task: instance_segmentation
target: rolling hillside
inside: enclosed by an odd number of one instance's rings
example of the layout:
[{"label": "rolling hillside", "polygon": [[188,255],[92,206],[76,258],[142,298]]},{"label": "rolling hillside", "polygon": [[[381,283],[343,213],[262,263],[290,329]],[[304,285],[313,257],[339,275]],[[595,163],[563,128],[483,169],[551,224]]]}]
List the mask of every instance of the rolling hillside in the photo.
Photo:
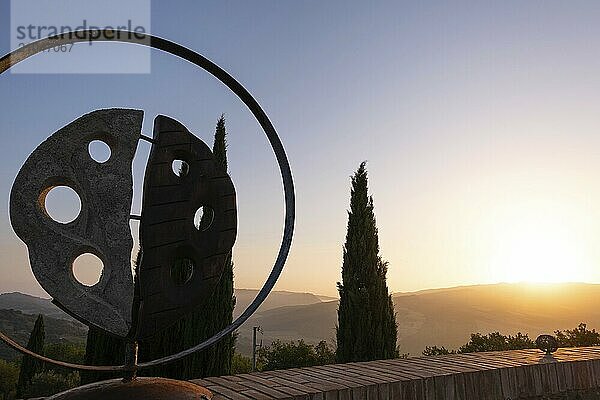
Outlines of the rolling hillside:
[{"label": "rolling hillside", "polygon": [[[395,293],[393,297],[399,328],[399,344],[402,353],[409,353],[414,356],[419,355],[426,345],[443,345],[449,348],[456,348],[465,343],[473,332],[487,333],[497,330],[505,334],[513,334],[520,331],[534,338],[541,333],[551,333],[557,329],[570,329],[585,321],[590,328],[600,329],[600,309],[596,306],[600,300],[600,285],[573,283],[539,285],[517,284],[503,284],[468,286],[408,293]],[[337,301],[309,305],[285,307],[260,312],[253,316],[247,324],[241,328],[238,343],[239,351],[250,353],[251,335],[251,325],[262,325],[264,332],[263,340],[266,345],[274,338],[290,339],[299,338],[314,342],[324,339],[334,343]]]},{"label": "rolling hillside", "polygon": [[[87,331],[87,327],[73,320],[62,319],[45,316],[44,320],[46,339],[46,343],[73,342],[77,342],[81,343],[85,342]],[[37,315],[31,314],[26,314],[19,311],[12,310],[0,309],[0,329],[18,342],[24,345],[27,343],[30,333],[33,328]],[[19,354],[0,342],[0,358],[11,360],[18,356]]]},{"label": "rolling hillside", "polygon": [[[53,304],[49,300],[17,292],[0,294],[0,329],[22,344],[26,344],[31,330],[38,314],[43,314],[45,319],[47,338],[48,343],[53,343],[61,340],[72,341],[85,341],[87,328],[73,319]],[[265,311],[287,306],[307,305],[321,303],[320,298],[313,294],[281,291],[273,291],[258,310]],[[236,289],[235,293],[237,301],[235,315],[239,315],[255,297],[258,291],[250,289]],[[0,342],[0,358],[12,360],[17,354]]]},{"label": "rolling hillside", "polygon": [[[319,303],[322,301],[320,297],[311,293],[303,293],[284,291],[272,291],[259,309],[259,311],[264,311],[280,307],[295,305],[307,305]],[[235,289],[236,303],[234,314],[235,317],[239,316],[257,295],[258,290],[250,289]]]},{"label": "rolling hillside", "polygon": [[[534,338],[541,333],[551,333],[556,329],[571,329],[581,322],[586,322],[590,328],[600,329],[600,285],[573,283],[566,284],[531,285],[523,284],[503,284],[468,286],[407,293],[397,293],[393,295],[399,328],[399,341],[401,352],[418,356],[426,345],[443,345],[449,348],[456,348],[465,343],[473,332],[487,333],[497,330],[505,334],[513,334],[520,331]],[[324,339],[334,344],[337,315],[337,301],[322,301],[320,297],[309,293],[273,292],[256,314],[239,330],[237,349],[244,354],[250,354],[252,326],[262,325],[264,333],[262,337],[264,344],[269,344],[273,339],[293,340],[302,338],[314,343]],[[14,317],[13,331],[20,337],[26,338],[33,323],[33,316],[26,315],[41,313],[52,316],[54,321],[73,322],[47,300],[15,293],[0,295],[0,309],[12,308],[23,312],[19,316],[7,315],[0,323],[6,324]],[[236,316],[256,295],[256,290],[236,290],[237,299]],[[75,330],[70,326],[57,325],[57,329],[66,329],[55,334],[61,336],[81,337],[80,330]]]},{"label": "rolling hillside", "polygon": [[0,309],[7,309],[17,310],[27,314],[43,314],[44,316],[48,316],[60,319],[71,319],[69,316],[53,304],[52,304],[50,300],[37,297],[17,292],[10,293],[4,293],[0,294]]}]

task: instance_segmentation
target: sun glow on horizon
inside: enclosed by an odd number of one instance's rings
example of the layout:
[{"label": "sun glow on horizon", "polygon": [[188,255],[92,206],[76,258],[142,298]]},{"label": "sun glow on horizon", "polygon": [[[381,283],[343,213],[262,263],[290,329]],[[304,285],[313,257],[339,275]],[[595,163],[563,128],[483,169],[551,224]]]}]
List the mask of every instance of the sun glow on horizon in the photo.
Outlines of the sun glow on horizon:
[{"label": "sun glow on horizon", "polygon": [[507,282],[552,283],[584,281],[592,274],[593,264],[588,240],[589,232],[586,232],[584,218],[576,218],[572,215],[568,216],[561,213],[559,208],[554,208],[554,212],[548,212],[543,209],[531,210],[526,214],[514,215],[497,226],[491,246],[490,263],[491,272],[497,280]]}]

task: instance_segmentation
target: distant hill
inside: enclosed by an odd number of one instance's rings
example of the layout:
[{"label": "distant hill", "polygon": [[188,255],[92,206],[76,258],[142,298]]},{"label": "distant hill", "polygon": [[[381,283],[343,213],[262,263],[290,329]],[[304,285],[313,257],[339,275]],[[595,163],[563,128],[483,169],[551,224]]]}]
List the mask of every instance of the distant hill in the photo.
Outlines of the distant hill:
[{"label": "distant hill", "polygon": [[486,333],[498,330],[506,334],[513,334],[519,332],[527,333],[534,339],[541,333],[552,333],[557,329],[572,329],[582,322],[586,322],[590,328],[600,329],[600,310],[596,305],[600,299],[600,285],[577,283],[562,284],[502,284],[470,286],[394,295],[394,301],[400,325],[401,345],[414,356],[421,352],[425,345],[435,344],[455,348],[465,343],[472,331]]},{"label": "distant hill", "polygon": [[[399,341],[401,352],[415,356],[419,355],[426,345],[443,345],[449,348],[457,348],[468,340],[471,333],[498,331],[505,334],[513,334],[519,331],[527,333],[534,339],[541,333],[552,333],[557,329],[571,329],[581,322],[586,322],[590,328],[600,329],[600,285],[577,283],[563,284],[500,284],[469,286],[428,290],[410,293],[395,293],[393,297],[399,328]],[[275,338],[292,339],[302,338],[313,343],[324,339],[333,343],[335,339],[335,327],[337,320],[337,301],[286,307],[262,311],[254,315],[239,331],[238,349],[248,355],[251,348],[251,326],[261,325],[265,333],[263,337],[265,345]]]},{"label": "distant hill", "polygon": [[[303,293],[284,291],[272,291],[263,304],[260,306],[259,311],[264,311],[280,307],[296,305],[307,305],[321,303],[322,301],[320,297],[311,293]],[[234,313],[236,317],[241,314],[244,310],[254,299],[258,293],[258,290],[250,289],[235,289],[236,303],[236,307]]]},{"label": "distant hill", "polygon": [[17,310],[27,314],[43,314],[43,315],[61,319],[71,319],[68,315],[51,303],[50,299],[45,299],[17,292],[5,293],[0,294],[0,309],[8,309]]},{"label": "distant hill", "polygon": [[333,301],[337,301],[339,298],[340,297],[325,296],[321,295],[317,295],[318,298],[323,302]]},{"label": "distant hill", "polygon": [[[590,328],[600,329],[600,285],[579,283],[538,285],[520,284],[500,284],[469,286],[428,290],[417,292],[392,294],[399,326],[399,344],[402,352],[418,356],[426,345],[443,345],[449,348],[456,348],[468,341],[470,333],[499,331],[504,334],[527,333],[534,339],[541,333],[551,333],[557,329],[572,329],[582,322],[586,322]],[[338,300],[324,301],[319,296],[308,293],[283,292],[279,291],[272,293],[260,309],[239,330],[237,346],[239,352],[250,355],[252,326],[261,326],[264,332],[263,341],[268,345],[273,339],[296,340],[301,338],[313,343],[324,340],[334,343]],[[0,309],[9,308],[28,314],[40,313],[54,317],[49,323],[66,323],[77,324],[46,300],[16,293],[0,295]],[[32,327],[35,316],[10,314],[0,319],[0,324],[7,324],[14,317],[13,330],[25,341]],[[256,295],[256,290],[236,289],[237,300],[236,317]],[[85,335],[85,328],[79,324],[79,329],[57,324],[57,336],[80,338]]]},{"label": "distant hill", "polygon": [[[51,300],[37,297],[17,292],[0,294],[0,309],[11,309],[20,311],[26,314],[41,314],[57,318],[71,320],[70,316],[52,304]],[[317,296],[311,293],[303,293],[284,291],[272,291],[258,310],[263,311],[285,306],[314,304],[322,302],[321,297],[327,299],[327,296]],[[235,289],[236,303],[235,316],[239,316],[256,296],[259,290],[249,289]]]},{"label": "distant hill", "polygon": [[[51,300],[37,297],[17,292],[0,294],[0,329],[22,344],[26,344],[36,318],[39,313],[45,316],[47,339],[48,343],[53,343],[61,340],[85,342],[87,331],[87,327],[77,322],[53,304]],[[281,291],[273,291],[258,310],[264,311],[286,306],[315,304],[322,302],[316,295],[309,293],[301,293]],[[235,289],[236,301],[235,315],[238,316],[247,307],[257,294],[259,290],[243,289]],[[17,354],[0,342],[0,358],[13,359]]]},{"label": "distant hill", "polygon": [[265,334],[259,335],[258,340],[262,339],[264,345],[269,345],[274,339],[289,340],[304,339],[311,343],[316,343],[321,340],[326,340],[333,344],[335,337],[335,328],[337,321],[337,315],[338,301],[328,301],[309,305],[289,306],[258,312],[251,317],[238,331],[238,335],[236,347],[239,352],[246,355],[251,354],[252,326],[261,326]]}]

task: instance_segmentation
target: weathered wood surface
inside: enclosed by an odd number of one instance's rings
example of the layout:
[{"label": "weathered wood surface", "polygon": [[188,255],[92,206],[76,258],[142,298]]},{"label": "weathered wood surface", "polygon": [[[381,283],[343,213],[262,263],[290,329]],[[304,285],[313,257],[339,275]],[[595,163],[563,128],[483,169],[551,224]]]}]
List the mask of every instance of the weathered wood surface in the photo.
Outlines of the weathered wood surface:
[{"label": "weathered wood surface", "polygon": [[284,399],[355,400],[359,399],[380,400],[400,399],[405,400],[461,400],[465,399],[484,400],[531,398],[592,389],[600,387],[600,347],[560,349],[549,358],[538,350],[525,350],[463,354],[342,364],[209,378],[192,381],[209,389],[214,395],[214,400],[261,400]]}]

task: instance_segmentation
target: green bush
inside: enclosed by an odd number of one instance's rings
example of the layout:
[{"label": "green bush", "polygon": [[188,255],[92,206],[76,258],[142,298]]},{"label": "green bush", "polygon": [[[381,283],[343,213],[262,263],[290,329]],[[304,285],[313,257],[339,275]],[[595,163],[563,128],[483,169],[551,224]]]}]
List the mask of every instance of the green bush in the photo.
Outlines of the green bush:
[{"label": "green bush", "polygon": [[529,338],[528,334],[517,333],[516,335],[503,335],[498,332],[493,332],[486,335],[479,333],[472,333],[469,342],[463,345],[457,350],[451,350],[447,349],[443,346],[426,346],[422,353],[426,356],[460,353],[467,353],[493,351],[497,351],[514,350],[536,348],[535,342]]},{"label": "green bush", "polygon": [[555,331],[555,336],[560,347],[581,347],[596,346],[600,345],[600,334],[593,329],[591,331],[587,329],[587,325],[584,323],[580,323],[577,328],[570,330],[566,330],[563,332],[559,330]]},{"label": "green bush", "polygon": [[85,352],[85,343],[80,343],[62,342],[60,343],[47,344],[44,349],[45,356],[58,360],[72,363],[81,364],[84,362]]},{"label": "green bush", "polygon": [[285,342],[276,339],[272,344],[259,350],[258,357],[258,362],[261,366],[261,370],[273,370],[331,364],[335,363],[335,351],[324,341],[319,342],[316,346],[305,343],[304,340]]},{"label": "green bush", "polygon": [[19,374],[19,367],[17,364],[13,363],[0,359],[0,399],[7,400],[14,397]]},{"label": "green bush", "polygon": [[252,368],[252,362],[250,358],[242,355],[242,354],[235,352],[232,361],[232,374],[238,374],[247,373],[251,372]]},{"label": "green bush", "polygon": [[30,383],[24,393],[24,398],[37,397],[43,397],[52,395],[79,386],[79,375],[76,371],[65,375],[52,371],[46,371],[34,375]]},{"label": "green bush", "polygon": [[434,356],[441,355],[454,354],[457,352],[454,350],[449,350],[447,349],[443,346],[439,347],[434,345],[435,346],[426,346],[422,353],[425,356]]},{"label": "green bush", "polygon": [[[503,335],[498,332],[493,332],[486,335],[475,333],[471,334],[470,340],[456,351],[454,350],[449,350],[444,347],[430,346],[426,346],[422,353],[426,356],[445,354],[493,351],[514,350],[536,348],[535,342],[526,334],[518,333],[514,336],[509,335],[507,336]],[[588,331],[586,323],[580,323],[575,329],[562,331],[556,329],[555,336],[559,347],[579,347],[600,346],[600,333],[593,329]]]},{"label": "green bush", "polygon": [[513,350],[535,348],[536,346],[534,342],[529,338],[527,334],[518,333],[514,336],[509,335],[507,336],[503,335],[498,332],[492,332],[487,335],[483,335],[479,333],[472,334],[469,342],[459,348],[458,353],[465,353],[491,351],[496,351]]}]

